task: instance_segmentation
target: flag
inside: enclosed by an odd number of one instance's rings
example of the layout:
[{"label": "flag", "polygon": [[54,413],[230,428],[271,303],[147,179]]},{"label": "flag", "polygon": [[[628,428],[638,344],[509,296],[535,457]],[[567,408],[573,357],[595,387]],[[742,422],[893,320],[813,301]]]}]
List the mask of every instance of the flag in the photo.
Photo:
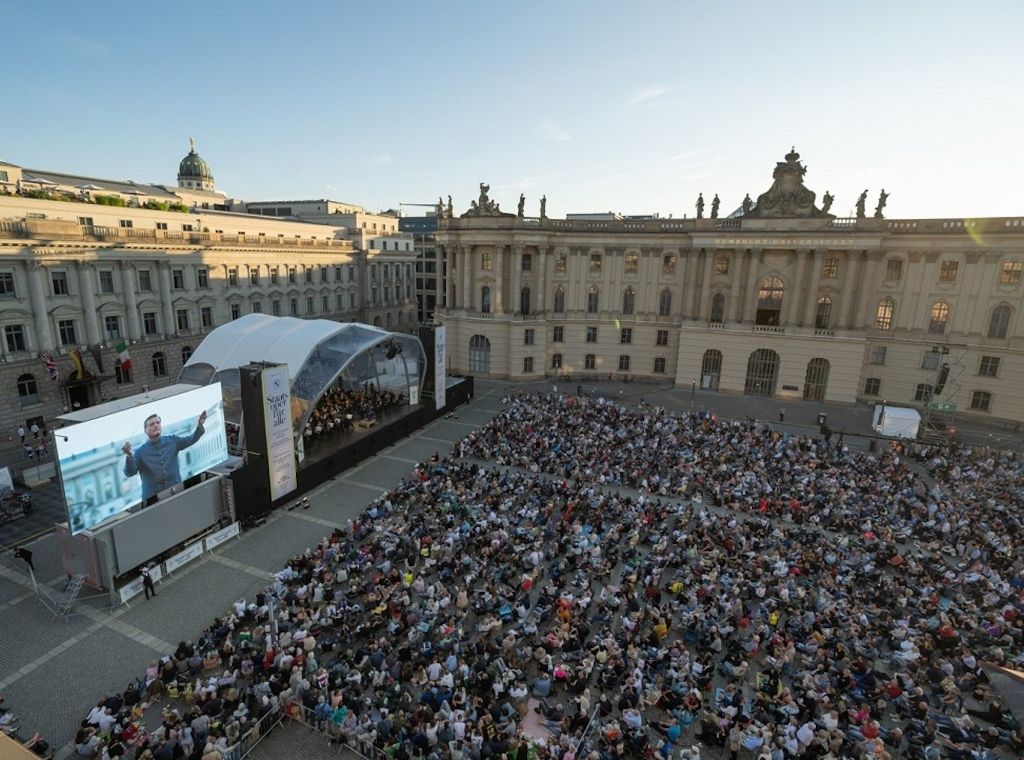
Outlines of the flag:
[{"label": "flag", "polygon": [[122,339],[115,347],[123,371],[130,370],[132,365],[128,350],[128,345],[126,341]]},{"label": "flag", "polygon": [[101,375],[103,374],[103,370],[101,348],[99,344],[93,344],[89,346],[89,351],[93,358]]},{"label": "flag", "polygon": [[74,366],[74,370],[71,374],[69,379],[78,380],[83,380],[91,374],[85,369],[82,356],[80,350],[76,348],[68,352],[68,356]]},{"label": "flag", "polygon": [[50,379],[56,383],[59,379],[59,371],[57,365],[50,352],[40,352],[38,356],[42,361],[46,367],[49,374]]}]

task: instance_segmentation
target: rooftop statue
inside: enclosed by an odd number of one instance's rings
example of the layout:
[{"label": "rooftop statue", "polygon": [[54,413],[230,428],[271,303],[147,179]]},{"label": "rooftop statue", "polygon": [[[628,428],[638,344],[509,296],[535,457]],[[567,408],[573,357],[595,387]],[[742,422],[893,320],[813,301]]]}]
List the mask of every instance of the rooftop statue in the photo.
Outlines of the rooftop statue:
[{"label": "rooftop statue", "polygon": [[697,200],[696,205],[696,209],[697,213],[696,218],[698,219],[702,219],[704,210],[705,203],[703,198],[702,193],[700,193]]},{"label": "rooftop statue", "polygon": [[874,217],[879,219],[883,218],[883,209],[885,208],[889,194],[882,189],[880,194],[878,203],[875,210]]},{"label": "rooftop statue", "polygon": [[471,206],[469,210],[460,216],[464,217],[487,216],[512,216],[501,212],[498,203],[490,199],[488,195],[491,187],[482,181],[479,186],[480,192],[478,200],[471,202]]},{"label": "rooftop statue", "polygon": [[815,205],[816,194],[805,186],[803,178],[807,170],[799,161],[800,155],[794,149],[785,156],[785,161],[777,163],[773,175],[773,183],[769,190],[758,197],[756,205],[744,215],[748,218],[826,218],[830,216],[826,211],[818,209]]},{"label": "rooftop statue", "polygon": [[717,219],[719,214],[720,200],[716,193],[712,201],[710,217],[713,219]]},{"label": "rooftop statue", "polygon": [[866,188],[859,197],[856,204],[856,218],[864,218],[866,215],[865,208],[868,191]]}]

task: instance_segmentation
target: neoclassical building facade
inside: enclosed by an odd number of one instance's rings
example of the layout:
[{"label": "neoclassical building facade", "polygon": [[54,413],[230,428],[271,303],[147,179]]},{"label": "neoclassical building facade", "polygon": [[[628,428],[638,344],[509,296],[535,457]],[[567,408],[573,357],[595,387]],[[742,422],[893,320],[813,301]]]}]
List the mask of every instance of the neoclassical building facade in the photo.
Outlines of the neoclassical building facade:
[{"label": "neoclassical building facade", "polygon": [[481,197],[460,217],[442,208],[435,239],[445,275],[438,282],[436,322],[445,324],[453,371],[513,379],[613,377],[672,381],[676,386],[787,399],[888,403],[1024,422],[1024,218],[945,219],[884,219],[884,197],[873,217],[864,212],[863,197],[856,217],[837,218],[815,204],[815,195],[802,184],[805,171],[795,151],[777,164],[771,188],[731,218],[663,219],[554,219],[501,213],[481,185]]}]

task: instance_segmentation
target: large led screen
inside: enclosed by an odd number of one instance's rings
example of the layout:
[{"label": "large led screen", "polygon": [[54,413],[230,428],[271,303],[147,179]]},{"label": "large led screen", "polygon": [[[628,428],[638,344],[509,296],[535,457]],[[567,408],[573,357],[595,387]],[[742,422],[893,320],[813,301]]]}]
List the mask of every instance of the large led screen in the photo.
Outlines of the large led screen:
[{"label": "large led screen", "polygon": [[222,463],[228,457],[221,387],[218,383],[63,428],[55,433],[56,447],[71,532],[76,533],[89,529],[143,501],[148,501],[177,487],[185,480]]}]

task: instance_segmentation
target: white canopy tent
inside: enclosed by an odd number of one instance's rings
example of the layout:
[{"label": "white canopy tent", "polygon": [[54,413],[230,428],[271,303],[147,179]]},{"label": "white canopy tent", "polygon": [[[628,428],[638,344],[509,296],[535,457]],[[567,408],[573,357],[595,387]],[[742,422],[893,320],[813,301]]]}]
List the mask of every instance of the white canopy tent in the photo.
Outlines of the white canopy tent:
[{"label": "white canopy tent", "polygon": [[872,428],[881,435],[889,437],[908,439],[916,439],[920,425],[921,417],[918,411],[912,408],[898,407],[886,405],[876,405],[874,409]]}]

